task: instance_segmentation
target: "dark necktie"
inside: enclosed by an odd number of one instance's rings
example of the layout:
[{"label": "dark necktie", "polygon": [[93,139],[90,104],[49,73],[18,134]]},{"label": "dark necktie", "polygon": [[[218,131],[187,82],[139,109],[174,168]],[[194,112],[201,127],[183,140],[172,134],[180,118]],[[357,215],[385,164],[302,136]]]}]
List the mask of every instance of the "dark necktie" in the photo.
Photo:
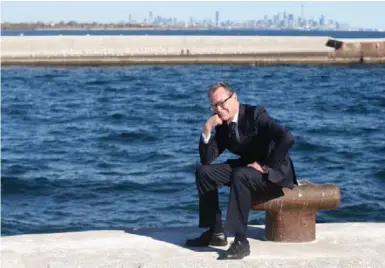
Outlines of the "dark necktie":
[{"label": "dark necktie", "polygon": [[230,123],[229,124],[229,130],[230,138],[234,141],[235,141],[239,143],[240,140],[239,137],[237,123],[233,122],[232,122]]}]

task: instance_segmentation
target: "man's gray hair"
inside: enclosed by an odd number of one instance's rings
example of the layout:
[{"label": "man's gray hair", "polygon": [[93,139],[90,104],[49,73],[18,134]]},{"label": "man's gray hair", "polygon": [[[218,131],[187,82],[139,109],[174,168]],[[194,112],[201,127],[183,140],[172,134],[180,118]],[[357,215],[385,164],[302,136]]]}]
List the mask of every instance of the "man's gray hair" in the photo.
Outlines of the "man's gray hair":
[{"label": "man's gray hair", "polygon": [[208,93],[208,98],[210,99],[211,96],[218,88],[223,87],[229,94],[230,95],[235,92],[234,91],[233,88],[228,83],[222,82],[217,82],[209,88]]}]

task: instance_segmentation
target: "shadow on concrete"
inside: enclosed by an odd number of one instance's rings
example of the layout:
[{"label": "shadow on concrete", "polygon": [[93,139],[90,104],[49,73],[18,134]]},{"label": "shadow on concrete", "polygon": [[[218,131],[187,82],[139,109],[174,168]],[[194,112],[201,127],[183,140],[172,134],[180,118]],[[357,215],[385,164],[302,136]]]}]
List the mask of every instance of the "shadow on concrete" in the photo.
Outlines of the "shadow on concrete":
[{"label": "shadow on concrete", "polygon": [[[221,255],[226,249],[227,251],[228,246],[224,247],[186,247],[184,244],[186,239],[197,237],[205,230],[193,227],[171,227],[169,228],[135,228],[123,230],[127,233],[142,236],[146,236],[156,240],[172,244],[197,252],[216,252]],[[260,227],[252,226],[248,226],[248,240],[255,240],[266,241],[265,236],[265,229]],[[228,235],[228,243],[232,242],[234,237],[232,235]]]}]

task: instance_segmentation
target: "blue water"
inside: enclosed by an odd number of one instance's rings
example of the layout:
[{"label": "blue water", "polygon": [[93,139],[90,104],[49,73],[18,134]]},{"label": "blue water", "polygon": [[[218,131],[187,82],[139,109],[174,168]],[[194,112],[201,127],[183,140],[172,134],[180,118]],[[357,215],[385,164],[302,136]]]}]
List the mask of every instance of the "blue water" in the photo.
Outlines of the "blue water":
[{"label": "blue water", "polygon": [[385,38],[385,32],[357,31],[311,31],[289,30],[258,30],[239,29],[235,30],[63,30],[5,30],[0,33],[3,36],[18,36],[22,35],[27,36],[46,36],[69,35],[188,35],[219,36],[328,36],[334,38]]},{"label": "blue water", "polygon": [[[198,226],[198,205],[193,171],[198,164],[198,142],[203,124],[209,113],[206,88],[217,80],[225,80],[232,84],[244,103],[261,104],[294,134],[297,140],[291,152],[299,178],[309,179],[315,183],[334,183],[342,189],[342,205],[336,210],[323,211],[317,214],[317,222],[385,221],[385,66],[247,66],[158,66],[51,68],[2,67],[1,72],[2,123],[1,174],[2,209],[1,219],[2,235],[145,227]],[[251,212],[249,224],[263,224],[264,212]],[[221,206],[225,212],[228,190],[221,189]],[[232,156],[228,153],[220,157],[219,162]]]}]

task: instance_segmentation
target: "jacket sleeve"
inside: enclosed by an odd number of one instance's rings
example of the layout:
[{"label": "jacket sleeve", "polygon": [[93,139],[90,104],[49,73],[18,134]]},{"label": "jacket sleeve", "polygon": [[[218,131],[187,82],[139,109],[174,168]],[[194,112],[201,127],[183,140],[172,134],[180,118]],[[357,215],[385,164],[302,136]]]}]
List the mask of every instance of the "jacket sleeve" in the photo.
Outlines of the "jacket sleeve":
[{"label": "jacket sleeve", "polygon": [[265,109],[260,110],[256,109],[255,117],[256,123],[257,121],[258,132],[263,132],[276,144],[270,153],[266,162],[270,168],[274,169],[278,169],[283,161],[294,143],[294,138],[292,134],[285,128],[273,120],[269,115]]},{"label": "jacket sleeve", "polygon": [[223,152],[226,148],[224,143],[219,134],[217,128],[216,134],[211,136],[207,144],[204,141],[202,135],[201,135],[199,143],[199,148],[200,160],[202,165],[208,165],[215,161],[218,156],[223,153]]}]

